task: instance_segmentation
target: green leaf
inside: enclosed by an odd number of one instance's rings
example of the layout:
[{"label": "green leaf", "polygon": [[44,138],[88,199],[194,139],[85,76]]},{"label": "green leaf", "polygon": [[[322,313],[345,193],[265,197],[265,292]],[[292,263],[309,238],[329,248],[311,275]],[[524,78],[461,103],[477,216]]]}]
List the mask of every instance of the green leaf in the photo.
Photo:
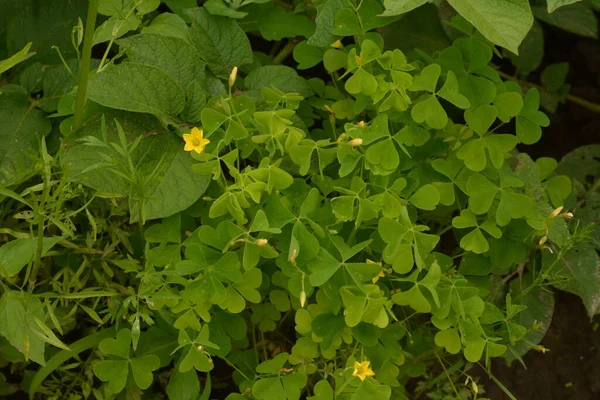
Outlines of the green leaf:
[{"label": "green leaf", "polygon": [[255,69],[246,77],[245,82],[246,87],[250,90],[259,90],[265,87],[274,87],[286,93],[294,92],[306,97],[313,95],[313,90],[305,79],[299,76],[297,72],[292,68],[280,65],[269,65]]},{"label": "green leaf", "polygon": [[322,338],[321,345],[322,350],[329,349],[337,335],[343,330],[346,325],[343,315],[336,315],[329,313],[325,313],[317,315],[312,321],[312,330],[316,336]]},{"label": "green leaf", "polygon": [[509,123],[510,119],[514,117],[520,113],[523,107],[523,99],[520,93],[512,92],[508,92],[504,93],[501,93],[497,95],[493,102],[494,107],[497,109],[498,118],[505,123]]},{"label": "green leaf", "polygon": [[446,100],[451,103],[457,107],[462,109],[466,109],[470,107],[470,102],[466,97],[459,93],[459,86],[458,81],[456,76],[453,71],[448,71],[446,79],[443,86],[437,93],[438,96]]},{"label": "green leaf", "polygon": [[580,1],[582,0],[546,0],[547,2],[547,9],[548,13],[552,13],[553,12],[557,9],[566,5],[572,4]]},{"label": "green leaf", "polygon": [[330,384],[327,380],[322,380],[317,382],[313,389],[314,396],[307,397],[307,400],[333,400],[334,393],[333,389]]},{"label": "green leaf", "polygon": [[587,4],[581,3],[577,3],[566,6],[554,11],[550,14],[546,8],[542,6],[531,7],[535,16],[542,21],[555,26],[568,32],[574,33],[584,37],[594,38],[598,38],[598,21],[592,9]]},{"label": "green leaf", "polygon": [[150,387],[153,381],[153,376],[152,371],[156,370],[160,367],[160,362],[159,358],[155,355],[148,355],[132,359],[129,361],[135,382],[140,389],[146,389]]},{"label": "green leaf", "polygon": [[476,214],[484,214],[489,210],[495,197],[499,190],[498,186],[497,186],[484,176],[477,173],[470,176],[467,182],[467,193],[469,196],[469,209],[473,211]]},{"label": "green leaf", "polygon": [[324,0],[317,8],[317,12],[318,14],[315,20],[316,26],[314,34],[309,39],[307,44],[318,47],[326,47],[335,42],[339,38],[332,33],[335,25],[335,18],[338,11],[348,6],[347,0]]},{"label": "green leaf", "polygon": [[292,400],[299,400],[302,389],[306,384],[306,375],[299,373],[293,373],[289,375],[281,375],[277,377],[267,378],[258,380],[252,387],[252,394],[259,400],[269,400],[273,399]]},{"label": "green leaf", "polygon": [[384,0],[385,12],[381,15],[388,16],[394,16],[408,12],[420,6],[429,2],[429,0]]},{"label": "green leaf", "polygon": [[[582,299],[588,314],[591,318],[600,312],[600,299],[598,295],[600,292],[600,256],[592,244],[580,244],[575,248],[570,250],[564,254],[561,260],[558,260],[558,264],[563,268],[563,272],[568,275],[569,279],[564,283],[557,285],[560,289],[576,294]],[[556,261],[556,255],[544,251],[542,261],[544,266],[548,266]]]},{"label": "green leaf", "polygon": [[564,62],[562,63],[557,63],[548,65],[542,72],[541,77],[541,81],[545,89],[549,92],[559,92],[565,85],[565,83],[569,69],[569,62]]},{"label": "green leaf", "polygon": [[435,336],[435,344],[440,347],[445,348],[448,353],[453,354],[458,354],[462,348],[459,333],[457,329],[453,328],[438,332]]},{"label": "green leaf", "polygon": [[104,360],[95,364],[93,368],[94,373],[102,382],[108,382],[108,391],[115,394],[121,392],[125,387],[129,372],[129,364],[128,360]]},{"label": "green leaf", "polygon": [[179,38],[188,41],[188,28],[183,18],[175,14],[165,12],[165,13],[160,14],[153,20],[151,24],[142,28],[142,33],[154,33]]},{"label": "green leaf", "polygon": [[542,26],[537,20],[535,20],[530,30],[519,47],[519,54],[517,55],[510,53],[508,55],[514,66],[517,67],[520,73],[525,76],[537,69],[540,65],[544,56],[544,38]]},{"label": "green leaf", "polygon": [[4,88],[0,94],[0,186],[10,186],[18,184],[32,175],[34,165],[39,155],[40,144],[42,137],[47,135],[51,129],[51,124],[42,111],[38,110],[28,101],[27,94],[24,90],[12,93]]},{"label": "green leaf", "polygon": [[[24,238],[22,239],[16,239],[5,244],[0,247],[0,274],[6,278],[10,278],[19,273],[24,266],[33,261],[36,253],[37,245],[37,238]],[[51,238],[43,238],[43,245],[41,253],[42,257],[57,243],[64,238],[61,237],[55,237]]]},{"label": "green leaf", "polygon": [[539,92],[536,88],[532,88],[527,92],[521,112],[517,115],[516,124],[516,133],[519,140],[525,144],[532,144],[537,142],[541,137],[541,127],[547,127],[550,122],[547,116],[543,112],[539,111],[540,97]]},{"label": "green leaf", "polygon": [[[145,203],[145,220],[167,217],[184,210],[196,202],[204,192],[210,181],[210,176],[196,174],[190,169],[194,161],[183,149],[183,142],[171,134],[150,135],[142,139],[136,149],[131,155],[136,174],[147,179],[143,188],[132,187],[125,179],[102,168],[87,171],[89,166],[106,161],[98,147],[89,146],[77,140],[89,136],[102,139],[101,119],[97,116],[87,122],[82,130],[75,134],[61,159],[61,164],[69,167],[69,178],[105,193],[111,193],[126,197],[133,196],[132,206],[136,204],[135,199],[142,195],[147,199]],[[120,120],[122,125],[127,127],[127,137],[132,141],[148,132],[162,130],[155,120],[142,116],[131,114]],[[118,129],[107,114],[107,137],[110,141],[118,142]],[[139,218],[139,212],[133,212],[131,218],[135,220]],[[115,153],[107,150],[107,156],[118,157]],[[156,173],[152,175],[156,168]]]},{"label": "green leaf", "polygon": [[518,54],[518,47],[528,32],[533,22],[533,17],[528,0],[495,0],[491,1],[487,0],[449,0],[449,3],[468,21],[489,40],[495,44],[506,48],[516,54]]},{"label": "green leaf", "polygon": [[[59,0],[26,0],[15,3],[18,7],[8,11],[8,19],[2,22],[2,30],[6,32],[6,49],[8,54],[14,54],[25,47],[28,43],[32,42],[31,51],[36,53],[33,59],[45,64],[60,64],[61,60],[58,53],[51,47],[55,46],[61,50],[62,57],[68,60],[77,56],[71,40],[72,27],[77,26],[78,18],[85,19],[88,2],[81,0],[66,2]],[[3,9],[5,4],[9,2],[3,1]]]},{"label": "green leaf", "polygon": [[464,116],[467,123],[475,132],[481,136],[483,136],[487,133],[494,122],[498,114],[498,111],[496,107],[489,105],[481,105],[479,107],[465,111]]},{"label": "green leaf", "polygon": [[196,400],[200,393],[200,386],[198,376],[194,370],[183,373],[176,368],[173,369],[173,370],[167,386],[167,393],[170,400]]},{"label": "green leaf", "polygon": [[185,104],[185,89],[176,81],[161,69],[153,66],[128,62],[122,64],[109,66],[104,71],[96,73],[89,79],[88,98],[107,107],[136,112],[153,114],[159,117],[175,116],[183,111]]},{"label": "green leaf", "polygon": [[413,107],[411,111],[411,116],[414,121],[418,123],[426,122],[428,126],[434,129],[442,129],[447,125],[448,119],[447,114],[435,95],[432,94],[427,96]]},{"label": "green leaf", "polygon": [[[309,45],[307,41],[305,40],[296,45],[293,52],[293,59],[300,64],[296,67],[300,70],[311,68],[320,63],[324,58],[325,51],[318,47]],[[339,68],[336,68],[336,70],[344,66],[346,61],[345,54],[342,58],[342,63]],[[336,49],[331,49],[334,51]],[[329,70],[329,68],[325,67]]]},{"label": "green leaf", "polygon": [[205,8],[193,8],[185,11],[191,17],[193,22],[189,32],[190,39],[192,43],[196,48],[201,57],[207,64],[210,69],[219,77],[227,78],[235,66],[239,66],[251,63],[253,58],[249,40],[244,32],[233,19],[211,15]]},{"label": "green leaf", "polygon": [[0,320],[4,322],[0,326],[0,334],[10,341],[11,344],[24,354],[26,360],[31,360],[41,365],[45,365],[44,355],[45,343],[41,336],[38,334],[37,325],[35,321],[36,318],[44,322],[45,318],[41,303],[37,297],[24,292],[6,290],[0,300]]},{"label": "green leaf", "polygon": [[0,75],[16,65],[26,60],[36,53],[28,52],[31,47],[32,43],[30,42],[23,47],[24,48],[7,59],[0,60]]},{"label": "green leaf", "polygon": [[315,31],[315,23],[303,14],[286,11],[283,7],[277,6],[273,6],[267,10],[261,9],[260,15],[258,21],[258,26],[260,33],[264,39],[271,41],[276,40],[280,40],[284,38],[294,38],[298,36],[302,36],[307,38],[312,36]]},{"label": "green leaf", "polygon": [[440,199],[440,194],[438,190],[434,186],[430,184],[426,184],[420,188],[410,197],[408,201],[416,207],[420,209],[427,210],[434,210],[439,203]]},{"label": "green leaf", "polygon": [[363,381],[362,381],[350,399],[351,400],[360,400],[364,399],[375,400],[389,400],[391,397],[391,387],[386,385],[382,385],[373,378],[369,377]]},{"label": "green leaf", "polygon": [[270,359],[265,361],[260,364],[255,368],[258,373],[269,374],[278,374],[288,360],[289,354],[287,353],[281,353]]}]

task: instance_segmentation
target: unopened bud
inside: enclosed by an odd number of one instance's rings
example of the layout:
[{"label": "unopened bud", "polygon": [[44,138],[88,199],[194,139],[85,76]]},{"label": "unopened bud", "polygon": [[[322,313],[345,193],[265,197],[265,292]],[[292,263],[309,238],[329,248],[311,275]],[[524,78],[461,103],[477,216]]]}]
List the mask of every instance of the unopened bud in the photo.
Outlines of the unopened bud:
[{"label": "unopened bud", "polygon": [[268,240],[263,238],[256,240],[256,245],[260,247],[265,246],[268,242]]},{"label": "unopened bud", "polygon": [[539,246],[541,246],[545,244],[548,238],[546,235],[542,237],[541,237],[538,243]]},{"label": "unopened bud", "polygon": [[338,138],[336,142],[337,143],[339,144],[343,142],[347,139],[347,135],[344,133],[342,133]]},{"label": "unopened bud", "polygon": [[237,76],[238,69],[237,66],[235,66],[230,74],[229,79],[229,86],[232,88],[236,80]]},{"label": "unopened bud", "polygon": [[362,129],[363,128],[365,128],[365,123],[364,121],[360,121],[359,123],[358,121],[358,127]]},{"label": "unopened bud", "polygon": [[297,250],[295,249],[293,249],[289,257],[289,262],[294,265],[295,265],[295,261],[297,256]]},{"label": "unopened bud", "polygon": [[332,114],[335,112],[330,108],[330,106],[328,105],[324,105],[324,109],[328,112]]},{"label": "unopened bud", "polygon": [[356,147],[362,145],[363,141],[363,139],[361,138],[356,138],[354,139],[353,139],[348,142],[352,147]]},{"label": "unopened bud", "polygon": [[570,219],[574,217],[573,213],[569,212],[568,212],[561,214],[560,217],[566,219]]},{"label": "unopened bud", "polygon": [[300,292],[300,304],[303,309],[306,303],[306,294],[304,290]]},{"label": "unopened bud", "polygon": [[560,214],[563,209],[563,206],[561,206],[552,211],[549,215],[550,218],[554,218]]},{"label": "unopened bud", "polygon": [[203,352],[203,347],[202,345],[198,345],[197,348],[197,349],[199,352]]},{"label": "unopened bud", "polygon": [[339,49],[343,47],[343,45],[340,40],[338,40],[336,41],[330,45],[331,47]]},{"label": "unopened bud", "polygon": [[476,394],[478,394],[478,386],[473,380],[471,383],[472,391]]},{"label": "unopened bud", "polygon": [[542,345],[538,345],[534,347],[534,349],[544,354],[545,353],[550,351],[550,349],[546,348]]},{"label": "unopened bud", "polygon": [[375,265],[382,266],[382,263],[380,262],[376,262],[369,259],[366,259],[366,264],[370,264]]}]

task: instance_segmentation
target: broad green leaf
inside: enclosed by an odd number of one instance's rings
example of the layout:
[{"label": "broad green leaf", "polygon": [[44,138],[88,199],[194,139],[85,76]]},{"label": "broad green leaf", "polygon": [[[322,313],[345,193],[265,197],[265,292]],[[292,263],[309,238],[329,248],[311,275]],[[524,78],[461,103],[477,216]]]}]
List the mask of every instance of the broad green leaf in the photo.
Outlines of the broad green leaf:
[{"label": "broad green leaf", "polygon": [[309,39],[307,44],[318,47],[326,47],[335,42],[338,38],[338,36],[334,35],[333,31],[335,24],[335,18],[339,10],[348,7],[346,0],[324,0],[317,8],[317,16],[315,20],[316,26],[314,34]]},{"label": "broad green leaf", "polygon": [[487,133],[494,122],[498,114],[498,111],[496,107],[489,105],[481,105],[479,107],[465,111],[464,116],[467,123],[478,135],[483,136]]},{"label": "broad green leaf", "polygon": [[552,13],[553,12],[557,9],[561,7],[581,1],[582,0],[546,0],[547,4],[547,9],[548,13]]},{"label": "broad green leaf", "polygon": [[0,95],[0,186],[10,186],[18,184],[32,175],[32,171],[39,154],[40,144],[42,137],[47,135],[51,129],[51,124],[42,111],[38,110],[28,101],[27,94],[23,89],[12,93],[4,86]]},{"label": "broad green leaf", "polygon": [[598,38],[598,21],[592,9],[586,3],[575,3],[558,9],[551,13],[543,6],[536,6],[532,7],[535,17],[542,21],[555,26],[568,32],[574,33],[584,37],[594,38]]},{"label": "broad green leaf", "polygon": [[299,76],[297,72],[292,68],[280,65],[269,65],[255,69],[246,77],[245,82],[246,87],[250,90],[259,90],[265,87],[274,87],[286,93],[295,92],[305,97],[313,95],[313,90],[305,79]]},{"label": "broad green leaf", "polygon": [[166,12],[158,15],[149,25],[142,28],[141,33],[153,33],[180,38],[186,41],[189,41],[188,32],[188,28],[185,21],[178,15]]},{"label": "broad green leaf", "polygon": [[[143,193],[146,198],[145,213],[146,220],[166,217],[184,210],[196,202],[204,192],[210,180],[210,176],[196,174],[190,169],[194,161],[183,149],[183,142],[170,134],[151,135],[142,139],[136,149],[131,155],[139,178],[151,178],[144,185],[143,190],[132,185],[121,176],[102,168],[87,171],[89,166],[105,161],[99,149],[76,140],[88,136],[102,138],[101,129],[101,119],[97,116],[85,124],[84,128],[75,135],[61,158],[61,165],[69,166],[70,178],[102,192],[114,194],[124,197],[138,197]],[[160,126],[151,118],[129,114],[126,118],[120,118],[122,126],[127,126],[128,139],[132,140],[148,132],[161,130]],[[121,114],[107,114],[107,138],[114,142],[118,142],[117,128],[110,117]],[[131,219],[139,219],[139,212],[134,212]],[[109,156],[116,157],[114,153],[107,151]],[[152,175],[156,168],[156,174]]]},{"label": "broad green leaf", "polygon": [[33,59],[46,64],[62,64],[58,53],[51,47],[55,46],[60,49],[62,56],[67,60],[77,56],[71,40],[72,27],[77,26],[78,18],[85,19],[88,2],[84,0],[65,1],[61,0],[24,0],[14,3],[19,6],[8,12],[8,19],[2,23],[2,30],[6,32],[6,48],[8,54],[14,54],[24,48],[28,43],[33,42],[30,51],[37,53]]},{"label": "broad green leaf", "polygon": [[389,16],[394,16],[408,12],[416,8],[421,6],[430,0],[384,0],[385,11],[382,15]]},{"label": "broad green leaf", "polygon": [[252,62],[252,53],[249,41],[246,35],[233,19],[211,15],[205,8],[195,8],[186,10],[187,14],[191,17],[193,22],[189,32],[190,39],[192,43],[196,48],[202,59],[206,62],[208,66],[217,76],[227,78],[234,67]]},{"label": "broad green leaf", "polygon": [[[563,273],[567,274],[569,278],[566,282],[556,285],[561,289],[576,294],[581,298],[589,316],[592,317],[600,312],[600,299],[598,295],[600,292],[600,256],[592,244],[579,244],[576,248],[568,251],[558,263],[562,268]],[[547,266],[556,261],[556,255],[545,252],[543,253],[543,265]]]},{"label": "broad green leaf", "polygon": [[114,39],[119,38],[130,32],[138,29],[141,23],[140,18],[135,13],[129,14],[128,13],[122,15],[116,14],[112,16],[105,21],[98,27],[96,29],[94,36],[93,43],[94,45],[110,41]]},{"label": "broad green leaf", "polygon": [[261,10],[258,22],[259,31],[263,38],[270,41],[275,40],[280,40],[284,38],[294,38],[300,36],[308,38],[312,36],[315,31],[315,23],[305,15],[288,11],[282,7],[278,6],[273,6],[266,10],[262,9]]},{"label": "broad green leaf", "polygon": [[[24,266],[33,261],[36,253],[37,245],[37,238],[25,238],[21,239],[17,239],[0,246],[0,274],[6,278],[10,278],[19,273]],[[52,238],[43,238],[43,245],[41,255],[42,257],[57,243],[64,238],[61,237],[56,237]]]},{"label": "broad green leaf", "polygon": [[92,76],[89,81],[88,92],[88,98],[107,107],[136,112],[153,114],[159,117],[175,116],[183,111],[185,104],[185,89],[163,70],[153,66],[129,62],[108,67]]},{"label": "broad green leaf", "polygon": [[516,54],[518,54],[518,47],[528,32],[533,22],[533,17],[528,0],[449,0],[449,3],[467,20],[480,32],[489,40],[493,43],[506,48]]},{"label": "broad green leaf", "polygon": [[30,359],[41,365],[45,365],[44,353],[45,343],[41,336],[38,333],[38,328],[35,322],[36,318],[42,321],[45,319],[41,303],[37,297],[24,292],[7,290],[3,294],[0,300],[0,334],[4,336],[15,347],[24,355],[26,360]]},{"label": "broad green leaf", "polygon": [[36,53],[28,52],[32,45],[31,41],[23,47],[23,49],[13,55],[9,59],[0,60],[0,75],[16,65],[26,60]]},{"label": "broad green leaf", "polygon": [[536,19],[531,28],[519,46],[519,54],[517,55],[509,52],[508,56],[512,62],[522,75],[526,76],[533,71],[537,69],[540,65],[544,56],[544,38],[542,26]]}]

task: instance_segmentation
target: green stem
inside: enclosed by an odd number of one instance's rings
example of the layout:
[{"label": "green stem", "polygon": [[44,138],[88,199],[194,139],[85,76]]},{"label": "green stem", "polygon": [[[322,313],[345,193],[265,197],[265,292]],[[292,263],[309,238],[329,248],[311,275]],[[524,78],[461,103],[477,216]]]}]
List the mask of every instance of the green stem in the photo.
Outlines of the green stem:
[{"label": "green stem", "polygon": [[[600,105],[581,98],[574,95],[567,95],[567,100],[577,104],[589,110],[600,114]],[[518,83],[522,85],[531,87],[536,88],[539,90],[545,90],[542,86],[529,82],[520,80],[511,75],[498,70],[499,75],[504,78]]]},{"label": "green stem", "polygon": [[273,61],[274,64],[280,64],[285,58],[291,54],[296,46],[297,43],[293,40],[291,40],[284,46],[274,58]]},{"label": "green stem", "polygon": [[73,119],[72,130],[78,129],[83,124],[83,115],[87,93],[88,78],[91,61],[91,53],[95,28],[97,12],[99,0],[90,0],[88,10],[85,29],[82,55],[79,74],[77,94]]}]

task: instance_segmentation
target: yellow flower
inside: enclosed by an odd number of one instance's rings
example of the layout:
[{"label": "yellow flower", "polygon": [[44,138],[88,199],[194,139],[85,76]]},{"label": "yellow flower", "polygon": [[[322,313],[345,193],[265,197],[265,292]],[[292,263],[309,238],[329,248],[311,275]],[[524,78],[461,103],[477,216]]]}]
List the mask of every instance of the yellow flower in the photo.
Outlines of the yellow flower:
[{"label": "yellow flower", "polygon": [[195,151],[200,154],[205,149],[203,148],[211,142],[203,137],[203,130],[194,127],[189,134],[183,134],[183,138],[185,142],[184,151]]},{"label": "yellow flower", "polygon": [[385,274],[383,270],[381,270],[378,275],[375,276],[372,280],[373,284],[374,284],[381,278],[385,277]]},{"label": "yellow flower", "polygon": [[364,361],[360,363],[356,361],[354,363],[354,371],[352,375],[357,376],[362,380],[360,381],[364,381],[367,376],[374,376],[375,374],[372,369],[369,368],[370,362],[368,361]]},{"label": "yellow flower", "polygon": [[330,46],[334,48],[339,49],[343,47],[343,45],[340,40],[338,40],[336,41],[330,45]]}]

